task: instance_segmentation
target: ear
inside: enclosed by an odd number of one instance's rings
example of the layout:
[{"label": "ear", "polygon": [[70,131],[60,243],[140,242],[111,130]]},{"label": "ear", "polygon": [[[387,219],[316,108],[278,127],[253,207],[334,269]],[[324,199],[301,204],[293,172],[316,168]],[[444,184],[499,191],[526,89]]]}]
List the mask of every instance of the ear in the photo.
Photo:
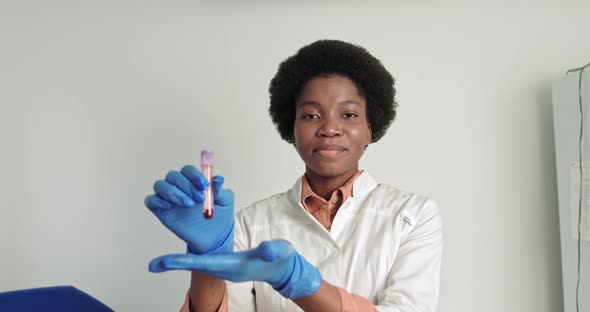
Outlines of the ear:
[{"label": "ear", "polygon": [[367,146],[370,142],[371,144],[372,138],[372,128],[370,123],[367,123],[368,127],[367,138]]}]

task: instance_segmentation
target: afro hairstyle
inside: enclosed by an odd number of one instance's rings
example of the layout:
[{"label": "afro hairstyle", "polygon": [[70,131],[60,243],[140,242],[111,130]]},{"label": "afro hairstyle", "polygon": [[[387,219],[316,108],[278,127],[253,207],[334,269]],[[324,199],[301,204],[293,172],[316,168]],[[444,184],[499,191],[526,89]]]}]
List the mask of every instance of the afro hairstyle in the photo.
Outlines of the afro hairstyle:
[{"label": "afro hairstyle", "polygon": [[284,141],[294,144],[295,104],[302,90],[308,81],[319,76],[338,75],[351,79],[356,85],[360,95],[365,98],[367,105],[367,119],[371,126],[372,132],[371,142],[377,142],[384,134],[395,118],[397,104],[395,100],[395,80],[378,59],[372,56],[365,48],[349,43],[337,40],[319,40],[303,47],[295,54],[282,62],[269,87],[270,99],[269,115]]}]

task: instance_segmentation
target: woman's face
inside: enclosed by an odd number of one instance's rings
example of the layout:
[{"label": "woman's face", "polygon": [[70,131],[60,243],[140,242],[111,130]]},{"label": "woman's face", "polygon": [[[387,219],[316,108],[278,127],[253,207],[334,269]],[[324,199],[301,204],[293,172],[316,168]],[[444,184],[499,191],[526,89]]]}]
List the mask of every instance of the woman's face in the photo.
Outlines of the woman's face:
[{"label": "woman's face", "polygon": [[295,104],[296,105],[294,129],[294,136],[296,148],[300,156],[306,165],[306,172],[316,174],[324,178],[331,178],[354,174],[358,169],[358,163],[364,151],[365,147],[371,140],[371,127],[367,120],[366,110],[367,106],[365,98],[360,95],[356,86],[350,79],[337,75],[315,77],[307,82]]}]

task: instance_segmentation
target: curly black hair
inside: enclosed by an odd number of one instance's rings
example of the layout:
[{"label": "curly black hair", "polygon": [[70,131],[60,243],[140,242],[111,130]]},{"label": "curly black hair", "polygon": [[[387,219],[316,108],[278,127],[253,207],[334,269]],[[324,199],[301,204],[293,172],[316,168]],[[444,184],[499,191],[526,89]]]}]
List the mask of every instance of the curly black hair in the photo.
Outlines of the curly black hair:
[{"label": "curly black hair", "polygon": [[319,40],[303,47],[294,55],[288,58],[281,63],[277,72],[270,84],[270,104],[269,113],[283,140],[294,145],[295,103],[306,83],[310,80],[319,76],[335,74],[349,78],[355,83],[360,94],[365,98],[367,105],[367,120],[371,124],[372,134],[371,142],[377,142],[384,134],[395,118],[397,104],[395,100],[395,80],[378,59],[372,56],[365,48],[349,43],[337,40]]}]

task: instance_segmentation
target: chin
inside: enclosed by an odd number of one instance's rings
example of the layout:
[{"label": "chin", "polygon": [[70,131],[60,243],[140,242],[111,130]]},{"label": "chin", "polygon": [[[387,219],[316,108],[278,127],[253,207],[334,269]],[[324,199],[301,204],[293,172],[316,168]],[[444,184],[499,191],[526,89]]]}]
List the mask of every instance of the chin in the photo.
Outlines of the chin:
[{"label": "chin", "polygon": [[334,166],[327,166],[325,165],[320,167],[318,166],[314,167],[310,167],[310,170],[317,175],[318,175],[324,178],[332,178],[341,176],[346,174],[352,170],[352,168],[345,169],[345,168],[338,167]]}]

